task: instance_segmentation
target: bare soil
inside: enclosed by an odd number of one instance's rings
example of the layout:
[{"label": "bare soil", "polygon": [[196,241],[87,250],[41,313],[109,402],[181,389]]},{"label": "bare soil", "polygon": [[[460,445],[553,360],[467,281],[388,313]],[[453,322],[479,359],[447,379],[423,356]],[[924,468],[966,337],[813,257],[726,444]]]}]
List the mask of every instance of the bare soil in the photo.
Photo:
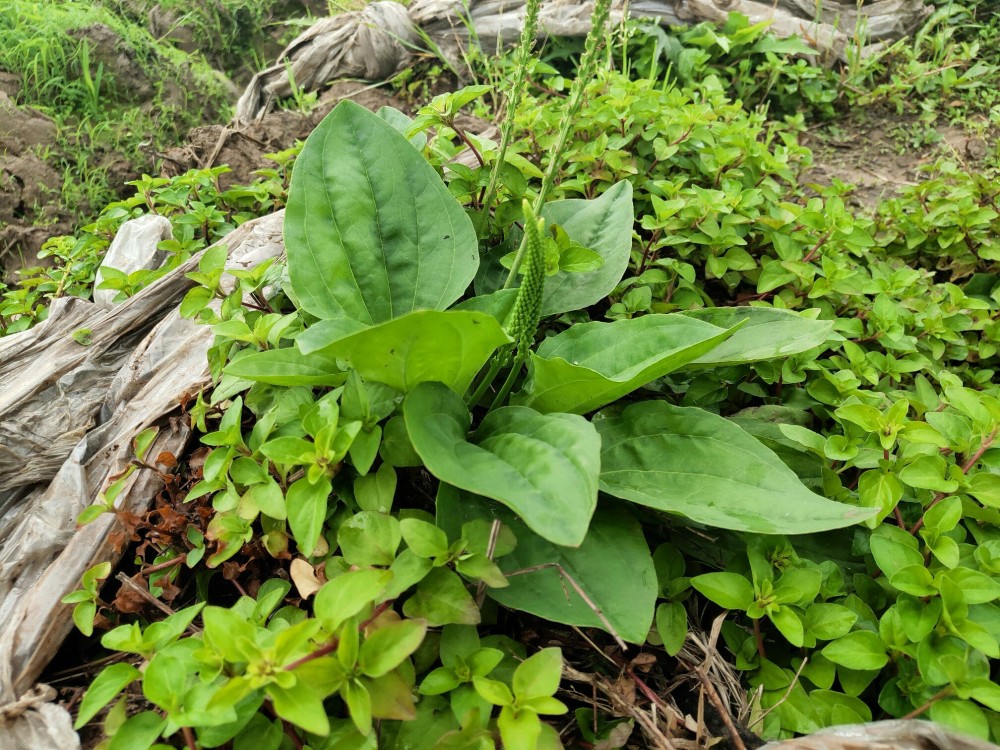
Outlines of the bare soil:
[{"label": "bare soil", "polygon": [[800,142],[813,151],[813,164],[802,177],[802,183],[829,186],[836,180],[856,186],[847,200],[858,209],[873,210],[882,199],[890,198],[904,187],[915,185],[922,180],[921,170],[944,158],[956,161],[972,170],[986,168],[988,155],[995,150],[998,132],[973,119],[966,125],[953,125],[945,123],[925,124],[916,117],[887,111],[866,110],[837,121],[819,124],[800,137]]}]

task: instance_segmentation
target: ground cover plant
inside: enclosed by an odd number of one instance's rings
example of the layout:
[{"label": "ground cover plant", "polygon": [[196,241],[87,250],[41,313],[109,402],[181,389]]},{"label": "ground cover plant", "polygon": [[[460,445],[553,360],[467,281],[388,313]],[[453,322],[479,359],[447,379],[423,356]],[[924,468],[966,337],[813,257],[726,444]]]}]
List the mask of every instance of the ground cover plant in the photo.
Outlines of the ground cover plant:
[{"label": "ground cover plant", "polygon": [[[248,212],[286,205],[287,260],[241,274],[236,292],[220,296],[225,248],[206,251],[181,311],[214,328],[213,388],[187,407],[202,446],[148,519],[125,519],[139,540],[137,577],[176,611],[166,618],[133,617],[144,605],[101,599],[108,566],[96,568],[67,600],[87,636],[99,612],[101,645],[123,658],[97,674],[77,710],[78,727],[99,719],[106,747],[543,748],[628,741],[631,718],[567,697],[564,667],[622,677],[653,703],[682,666],[684,640],[721,620],[722,651],[745,678],[751,711],[741,722],[764,739],[883,717],[927,717],[980,737],[999,740],[1000,557],[1000,403],[995,385],[1000,289],[996,268],[999,180],[942,159],[921,182],[866,214],[848,206],[845,185],[807,190],[798,183],[811,155],[796,141],[801,122],[746,111],[722,76],[707,74],[685,85],[645,62],[609,69],[601,6],[573,78],[531,60],[526,40],[508,70],[507,113],[498,143],[462,130],[455,115],[490,94],[485,85],[439,96],[414,118],[339,104],[298,152],[286,198],[278,172],[245,196]],[[204,172],[177,182],[141,181],[135,198],[104,213],[105,231],[140,210],[166,211],[181,233],[177,253],[199,251],[242,217]],[[112,511],[120,486],[111,485],[80,521]],[[147,470],[147,435],[137,438],[135,470]],[[152,278],[112,280],[126,296]],[[736,18],[717,34],[738,34],[749,26]],[[76,242],[102,242],[97,225]],[[654,656],[640,677],[635,655]],[[750,741],[720,730],[732,748]]]},{"label": "ground cover plant", "polygon": [[[31,2],[17,0],[0,11],[0,69],[15,75],[19,83],[15,102],[40,109],[57,123],[56,139],[42,155],[64,177],[61,192],[64,208],[81,214],[92,212],[115,198],[119,186],[107,184],[108,162],[121,154],[134,161],[151,159],[138,148],[143,141],[151,152],[179,141],[191,127],[226,112],[229,93],[222,76],[204,61],[152,36],[146,27],[101,4],[76,2]],[[44,218],[38,205],[39,221]]]}]

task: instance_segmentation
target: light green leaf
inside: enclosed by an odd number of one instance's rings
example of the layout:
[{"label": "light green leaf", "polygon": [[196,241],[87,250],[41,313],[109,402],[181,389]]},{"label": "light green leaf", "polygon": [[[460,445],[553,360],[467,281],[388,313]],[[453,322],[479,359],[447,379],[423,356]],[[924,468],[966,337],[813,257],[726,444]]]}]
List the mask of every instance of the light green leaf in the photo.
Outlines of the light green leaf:
[{"label": "light green leaf", "polygon": [[973,475],[969,481],[968,492],[980,502],[987,506],[995,508],[1000,507],[1000,475],[985,472],[981,472]]},{"label": "light green leaf", "polygon": [[409,548],[422,557],[431,558],[448,553],[448,540],[445,532],[433,524],[416,518],[408,518],[400,520],[400,526],[403,537]]},{"label": "light green leaf", "polygon": [[395,553],[402,538],[399,522],[394,516],[374,511],[362,511],[352,516],[341,525],[338,531],[338,541],[341,547],[341,552],[348,564],[361,566],[378,565],[390,565],[395,558]]},{"label": "light green leaf", "polygon": [[291,286],[303,309],[321,319],[347,317],[365,324],[379,323],[418,309],[444,309],[457,300],[471,283],[479,263],[477,238],[470,219],[431,165],[391,124],[357,104],[342,100],[310,135],[295,163],[283,225]]},{"label": "light green leaf", "polygon": [[146,750],[151,747],[166,726],[167,721],[154,711],[144,711],[129,718],[119,727],[108,746],[108,750]]},{"label": "light green leaf", "polygon": [[328,510],[328,499],[332,489],[330,482],[324,478],[314,484],[310,484],[306,478],[297,479],[289,488],[286,497],[286,504],[289,527],[302,554],[308,557],[312,552],[319,538]]},{"label": "light green leaf", "polygon": [[304,354],[310,357],[317,355],[329,360],[341,360],[358,372],[365,381],[381,383],[406,393],[422,381],[440,381],[459,392],[465,390],[493,352],[500,346],[511,341],[495,318],[484,312],[419,310],[348,335],[327,340],[315,336],[305,345],[300,338],[297,343]]},{"label": "light green leaf", "polygon": [[[634,219],[631,185],[626,180],[615,184],[594,200],[573,199],[547,202],[540,212],[546,226],[560,225],[572,241],[597,253],[604,261],[599,267],[591,271],[574,273],[562,270],[546,279],[541,314],[547,316],[588,307],[599,302],[612,292],[623,276],[627,267],[632,241],[632,227]],[[501,248],[491,259],[493,263],[476,278],[476,294],[487,295],[499,289],[508,275],[499,263],[499,256],[509,251]]]},{"label": "light green leaf", "polygon": [[957,481],[945,478],[948,466],[946,459],[939,454],[920,456],[902,469],[899,473],[899,479],[910,487],[945,492],[953,492],[958,489],[959,485]]},{"label": "light green leaf", "polygon": [[328,357],[321,353],[308,356],[304,355],[294,348],[283,348],[251,353],[232,362],[223,369],[228,374],[248,380],[282,386],[340,386],[348,376],[338,365],[335,359]]},{"label": "light green leaf", "polygon": [[940,700],[930,705],[929,718],[933,721],[946,726],[958,732],[985,740],[990,740],[990,727],[988,719],[982,709],[969,701],[959,700]]},{"label": "light green leaf", "polygon": [[74,728],[79,729],[89,721],[122,690],[140,676],[140,671],[130,664],[124,663],[117,663],[106,667],[93,681],[88,688],[80,704]]},{"label": "light green leaf", "polygon": [[512,704],[514,699],[507,685],[501,681],[489,679],[484,677],[475,676],[473,682],[476,692],[485,700],[494,705],[502,706]]},{"label": "light green leaf", "polygon": [[375,678],[380,677],[398,666],[419,647],[423,640],[427,626],[425,622],[418,620],[405,620],[381,627],[365,639],[359,653],[358,666],[365,675]]},{"label": "light green leaf", "polygon": [[545,413],[551,412],[586,413],[612,402],[648,383],[697,359],[735,333],[680,315],[648,315],[610,323],[596,322],[574,325],[563,332],[544,340],[531,358],[531,373],[521,393],[515,396],[513,403],[528,406]]},{"label": "light green leaf", "polygon": [[562,660],[561,649],[554,647],[550,647],[539,651],[521,663],[514,672],[512,684],[514,694],[520,703],[537,697],[554,695],[560,683],[562,666]]},{"label": "light green leaf", "polygon": [[849,632],[858,618],[857,614],[847,607],[831,603],[815,603],[810,605],[806,611],[805,626],[808,633],[820,640],[830,640],[841,637]]},{"label": "light green leaf", "polygon": [[847,634],[830,643],[822,649],[822,654],[828,659],[838,665],[854,670],[879,670],[889,662],[885,647],[878,635],[866,630],[859,630]]},{"label": "light green leaf", "polygon": [[532,710],[526,708],[516,709],[510,706],[504,706],[496,722],[505,748],[537,748],[538,740],[542,730],[542,724],[536,713]]},{"label": "light green leaf", "polygon": [[834,326],[834,321],[813,320],[791,311],[772,308],[754,307],[718,307],[684,311],[683,315],[723,328],[729,329],[744,323],[732,337],[697,360],[695,364],[718,365],[737,364],[788,356],[810,350],[825,343]]},{"label": "light green leaf", "polygon": [[690,581],[693,588],[711,601],[726,609],[741,611],[747,610],[754,601],[754,591],[751,582],[743,576],[736,573],[714,572],[693,577]]},{"label": "light green leaf", "polygon": [[[437,496],[437,523],[451,535],[458,535],[463,523],[477,519],[498,519],[512,530],[517,539],[515,550],[497,560],[510,584],[507,588],[487,590],[489,596],[506,607],[524,611],[555,622],[608,630],[608,623],[626,642],[643,643],[652,624],[657,593],[657,581],[652,559],[639,525],[624,506],[613,502],[602,505],[595,514],[586,537],[578,548],[557,546],[534,534],[507,509],[484,499],[442,484]],[[605,617],[605,622],[561,573],[568,575]],[[518,571],[529,569],[528,573],[510,575]]]},{"label": "light green leaf", "polygon": [[403,604],[403,613],[408,617],[425,619],[430,626],[454,624],[477,625],[480,621],[479,609],[462,581],[456,573],[446,568],[434,568],[418,583],[416,593]]},{"label": "light green leaf", "polygon": [[377,600],[393,576],[388,571],[372,569],[363,569],[344,573],[323,585],[316,594],[314,605],[314,613],[326,629],[332,631],[338,630],[345,621],[361,612],[367,605]]},{"label": "light green leaf", "polygon": [[460,397],[440,383],[424,383],[413,390],[404,401],[403,412],[411,442],[429,471],[444,482],[499,501],[511,508],[535,532],[556,544],[575,546],[582,542],[597,501],[600,445],[596,430],[580,416],[562,414],[544,415],[526,407],[504,407],[488,414],[471,438],[466,439],[472,416]]},{"label": "light green leaf", "polygon": [[804,630],[802,621],[796,612],[791,608],[786,606],[782,606],[771,611],[768,616],[771,621],[788,642],[792,645],[798,647],[802,647],[804,640]]},{"label": "light green leaf", "polygon": [[657,608],[655,617],[657,632],[668,655],[674,656],[680,652],[686,638],[688,628],[687,613],[682,602],[673,601],[660,604]]},{"label": "light green leaf", "polygon": [[315,692],[303,680],[298,680],[286,689],[272,682],[265,690],[272,701],[275,712],[279,717],[314,734],[326,735],[330,729],[328,717],[323,705],[322,697]]},{"label": "light green leaf", "polygon": [[572,241],[597,253],[604,261],[602,265],[592,271],[572,273],[563,270],[546,279],[541,314],[547,316],[588,307],[601,301],[614,289],[624,275],[631,249],[634,215],[631,184],[624,180],[612,186],[594,200],[573,199],[547,202],[540,212],[546,226],[560,225]]},{"label": "light green leaf", "polygon": [[354,489],[355,499],[361,509],[388,513],[391,508],[397,484],[397,475],[391,463],[384,462],[377,471],[357,478],[354,483]]},{"label": "light green leaf", "polygon": [[710,526],[767,534],[802,534],[838,528],[857,523],[875,514],[877,510],[850,506],[831,501],[808,490],[790,469],[771,451],[730,421],[697,408],[673,406],[663,401],[649,401],[631,405],[620,412],[606,410],[593,419],[602,440],[601,489],[611,495],[679,515]]}]

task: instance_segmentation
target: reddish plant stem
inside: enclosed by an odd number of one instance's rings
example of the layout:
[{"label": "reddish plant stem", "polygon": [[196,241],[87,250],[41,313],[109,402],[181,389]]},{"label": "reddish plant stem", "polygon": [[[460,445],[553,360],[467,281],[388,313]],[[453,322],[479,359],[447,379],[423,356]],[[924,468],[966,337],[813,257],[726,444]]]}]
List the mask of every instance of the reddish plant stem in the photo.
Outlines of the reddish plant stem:
[{"label": "reddish plant stem", "polygon": [[999,428],[995,428],[987,438],[983,442],[977,451],[971,455],[961,468],[964,475],[974,467],[984,454],[992,445],[998,433]]},{"label": "reddish plant stem", "polygon": [[371,615],[359,624],[359,631],[363,631],[369,625],[391,606],[394,600],[388,600],[376,606]]},{"label": "reddish plant stem", "polygon": [[339,638],[335,637],[321,647],[290,663],[284,667],[284,671],[291,671],[304,664],[327,655],[335,651],[339,644]]},{"label": "reddish plant stem", "polygon": [[662,709],[668,709],[667,704],[640,678],[630,669],[626,669],[627,673],[633,680],[642,693],[653,703]]},{"label": "reddish plant stem", "polygon": [[766,658],[763,642],[759,619],[753,619],[753,631],[758,654],[762,658]]},{"label": "reddish plant stem", "polygon": [[937,693],[920,706],[902,717],[901,720],[909,720],[914,719],[926,712],[933,704],[950,694],[951,690],[950,685]]},{"label": "reddish plant stem", "polygon": [[814,245],[803,258],[801,262],[806,263],[811,262],[820,249],[830,237],[833,231],[834,230],[829,230],[820,237]]},{"label": "reddish plant stem", "polygon": [[458,128],[452,123],[450,126],[459,138],[472,152],[481,166],[485,166],[484,160],[478,150],[462,129]]},{"label": "reddish plant stem", "polygon": [[179,555],[179,556],[157,564],[143,568],[139,571],[144,575],[146,575],[173,567],[181,563],[186,559],[186,555]]},{"label": "reddish plant stem", "polygon": [[189,750],[197,750],[197,746],[194,735],[190,727],[185,726],[180,728],[186,745]]},{"label": "reddish plant stem", "polygon": [[[285,666],[285,671],[291,671],[304,664],[327,655],[335,651],[339,645],[339,638],[335,637],[322,646]],[[392,599],[376,606],[371,616],[358,625],[358,629],[363,630],[375,620],[380,615],[392,605]]]}]

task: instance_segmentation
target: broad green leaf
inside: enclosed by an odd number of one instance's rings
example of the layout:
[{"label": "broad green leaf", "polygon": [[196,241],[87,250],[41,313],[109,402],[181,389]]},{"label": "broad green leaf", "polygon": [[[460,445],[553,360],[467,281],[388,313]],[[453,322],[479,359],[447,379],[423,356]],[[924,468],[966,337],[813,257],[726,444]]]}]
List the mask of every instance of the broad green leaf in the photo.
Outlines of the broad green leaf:
[{"label": "broad green leaf", "polygon": [[500,706],[513,704],[514,698],[507,685],[501,681],[489,679],[484,677],[476,676],[473,681],[477,693],[491,704]]},{"label": "broad green leaf", "polygon": [[822,653],[827,659],[841,666],[856,670],[877,670],[885,666],[888,661],[888,657],[885,652],[885,646],[875,633],[860,630],[852,632],[833,641],[823,648]]},{"label": "broad green leaf", "polygon": [[480,623],[480,611],[461,578],[450,569],[441,567],[432,569],[417,585],[416,593],[403,604],[403,613],[409,618],[424,618],[430,626],[454,624],[475,625]]},{"label": "broad green leaf", "polygon": [[130,664],[124,663],[117,663],[106,667],[92,682],[85,693],[80,705],[74,728],[78,729],[88,722],[124,688],[140,676],[140,671]]},{"label": "broad green leaf", "polygon": [[500,346],[511,341],[494,317],[484,312],[419,310],[345,336],[324,340],[317,335],[311,338],[307,345],[299,342],[299,346],[307,357],[319,355],[322,359],[343,361],[366,381],[384,384],[404,393],[424,381],[440,381],[459,392],[465,390],[493,352]]},{"label": "broad green leaf", "polygon": [[342,101],[309,136],[294,166],[284,224],[284,235],[292,290],[306,311],[322,319],[347,317],[370,326],[418,309],[444,309],[460,297],[472,281],[478,266],[478,241],[471,221],[432,167],[405,137],[379,116],[350,101]]},{"label": "broad green leaf", "polygon": [[697,359],[735,333],[680,315],[648,315],[610,323],[596,322],[574,325],[565,331],[544,340],[531,358],[531,373],[522,391],[512,403],[528,406],[545,413],[551,412],[586,413],[612,402],[648,383]]},{"label": "broad green leaf", "polygon": [[305,477],[297,480],[289,487],[286,497],[287,514],[289,527],[302,554],[308,557],[312,552],[319,538],[328,510],[328,499],[332,490],[330,481],[324,478],[314,484],[309,483]]},{"label": "broad green leaf", "polygon": [[292,347],[252,353],[232,362],[224,368],[225,372],[231,375],[253,381],[282,386],[337,386],[343,383],[347,375],[338,365],[335,359],[320,353],[307,356]]},{"label": "broad green leaf", "polygon": [[456,311],[463,310],[484,312],[491,315],[501,323],[505,321],[512,309],[518,293],[518,288],[509,288],[507,289],[500,289],[487,295],[472,297],[456,304],[451,309]]},{"label": "broad green leaf", "polygon": [[514,672],[512,684],[514,694],[520,702],[542,696],[552,696],[558,688],[561,679],[562,661],[562,656],[559,648],[551,647],[539,651],[521,663]]},{"label": "broad green leaf", "polygon": [[919,550],[919,542],[913,535],[896,526],[882,524],[874,530],[870,538],[870,548],[876,564],[883,573],[890,578],[907,565],[923,565],[923,558]]},{"label": "broad green leaf", "polygon": [[314,612],[317,618],[321,620],[325,628],[332,631],[337,630],[345,621],[361,612],[364,607],[377,600],[393,576],[387,571],[372,569],[364,569],[347,572],[324,584],[315,595]]},{"label": "broad green leaf", "polygon": [[362,644],[359,655],[358,666],[365,675],[375,678],[380,677],[398,666],[419,647],[423,640],[427,626],[425,622],[417,620],[406,620],[381,627],[369,635]]},{"label": "broad green leaf", "polygon": [[344,684],[340,691],[352,720],[360,735],[367,735],[371,733],[372,727],[371,699],[370,695],[362,683],[356,680],[350,680]]},{"label": "broad green leaf", "polygon": [[741,611],[747,610],[754,601],[754,590],[750,581],[743,576],[736,573],[722,572],[713,572],[693,577],[690,581],[692,587],[711,601],[726,609]]},{"label": "broad green leaf", "polygon": [[601,489],[608,494],[664,511],[676,513],[709,526],[766,534],[803,534],[843,527],[860,522],[876,513],[877,509],[859,508],[831,501],[809,491],[775,454],[730,421],[697,408],[676,407],[660,400],[634,404],[617,413],[609,409],[595,416],[594,424],[602,438]]},{"label": "broad green leaf", "polygon": [[400,521],[402,535],[408,547],[421,557],[431,558],[448,553],[448,540],[445,532],[433,524],[416,518],[407,518]]},{"label": "broad green leaf", "polygon": [[155,654],[146,666],[143,676],[142,687],[143,695],[150,701],[166,711],[171,712],[181,708],[186,672],[185,665],[181,658],[167,651],[162,651]]},{"label": "broad green leaf", "polygon": [[390,565],[395,558],[395,553],[402,538],[399,521],[393,516],[375,511],[361,511],[343,522],[338,531],[338,541],[341,547],[341,552],[348,564],[361,566],[378,565]]},{"label": "broad green leaf", "polygon": [[929,718],[933,721],[948,727],[960,733],[985,740],[990,740],[990,726],[986,715],[980,707],[966,700],[945,699],[934,702],[929,708]]},{"label": "broad green leaf", "polygon": [[[652,624],[657,593],[657,581],[652,559],[639,524],[623,506],[613,502],[602,505],[595,514],[585,539],[578,548],[557,546],[534,534],[507,509],[442,483],[437,495],[437,523],[451,535],[458,535],[463,523],[477,519],[498,519],[513,531],[517,539],[515,550],[496,560],[511,584],[506,589],[488,589],[489,596],[506,607],[524,611],[555,622],[607,630],[608,623],[626,642],[643,643]],[[588,605],[569,581],[562,576],[560,569],[584,592],[593,606]],[[608,622],[603,621],[593,607],[598,608]]]},{"label": "broad green leaf", "polygon": [[696,364],[719,365],[737,364],[788,356],[810,350],[825,343],[833,328],[835,321],[813,320],[791,311],[772,308],[754,307],[718,307],[684,311],[680,314],[723,328],[730,329],[743,323],[742,327],[729,339],[695,361]]},{"label": "broad green leaf", "polygon": [[668,655],[674,656],[679,653],[686,639],[688,629],[687,612],[681,602],[672,601],[662,603],[657,607],[655,617],[657,632]]},{"label": "broad green leaf", "polygon": [[284,688],[275,683],[269,684],[266,689],[267,694],[271,698],[275,713],[281,718],[314,734],[326,735],[330,728],[328,716],[323,706],[322,696],[318,695],[308,684],[300,679],[289,687]]},{"label": "broad green leaf", "polygon": [[77,628],[84,635],[90,637],[93,633],[93,625],[97,610],[96,602],[92,601],[84,601],[77,604],[72,611],[72,618]]},{"label": "broad green leaf", "polygon": [[154,711],[144,711],[128,718],[118,729],[108,745],[108,750],[146,750],[153,745],[167,724],[167,720]]},{"label": "broad green leaf", "polygon": [[[376,111],[376,114],[387,122],[395,129],[404,135],[414,122],[409,116],[399,110],[389,106],[383,106]],[[426,144],[427,138],[426,133],[420,132],[407,139],[416,149],[422,150]]]},{"label": "broad green leaf", "polygon": [[387,514],[391,509],[397,484],[397,475],[391,463],[384,462],[377,471],[355,479],[354,486],[355,499],[360,509],[368,511],[376,511]]},{"label": "broad green leaf", "polygon": [[857,614],[845,606],[831,603],[814,603],[806,610],[805,623],[807,632],[816,638],[822,640],[831,640],[842,636],[848,633],[858,619]]},{"label": "broad green leaf", "polygon": [[[541,314],[547,316],[586,308],[599,302],[612,292],[626,271],[631,247],[634,216],[632,201],[632,187],[626,180],[615,184],[594,200],[572,199],[547,202],[540,212],[547,228],[556,223],[563,228],[571,241],[597,253],[604,261],[598,268],[587,272],[575,272],[562,271],[546,278]],[[509,249],[498,249],[497,253],[491,256],[492,263],[476,278],[476,291],[480,296],[489,294],[502,287],[508,271],[499,264],[499,256],[507,253]]]},{"label": "broad green leaf", "polygon": [[471,416],[461,397],[440,383],[424,383],[411,392],[404,401],[403,412],[408,433],[415,449],[430,472],[442,481],[498,501],[513,509],[529,528],[556,544],[575,546],[582,542],[597,501],[600,443],[596,431],[581,417],[565,414],[541,414],[527,407],[504,407],[488,414],[471,438],[467,437]]},{"label": "broad green leaf", "polygon": [[541,313],[546,316],[586,308],[603,300],[618,284],[625,272],[631,248],[634,216],[631,184],[624,180],[612,186],[594,200],[573,199],[547,202],[540,212],[546,226],[560,225],[572,241],[599,254],[604,261],[602,265],[589,272],[572,272],[562,271],[546,279]]},{"label": "broad green leaf", "polygon": [[499,731],[505,748],[537,748],[539,736],[542,730],[542,722],[534,711],[527,709],[515,709],[511,706],[504,706],[497,720],[497,727]]}]

